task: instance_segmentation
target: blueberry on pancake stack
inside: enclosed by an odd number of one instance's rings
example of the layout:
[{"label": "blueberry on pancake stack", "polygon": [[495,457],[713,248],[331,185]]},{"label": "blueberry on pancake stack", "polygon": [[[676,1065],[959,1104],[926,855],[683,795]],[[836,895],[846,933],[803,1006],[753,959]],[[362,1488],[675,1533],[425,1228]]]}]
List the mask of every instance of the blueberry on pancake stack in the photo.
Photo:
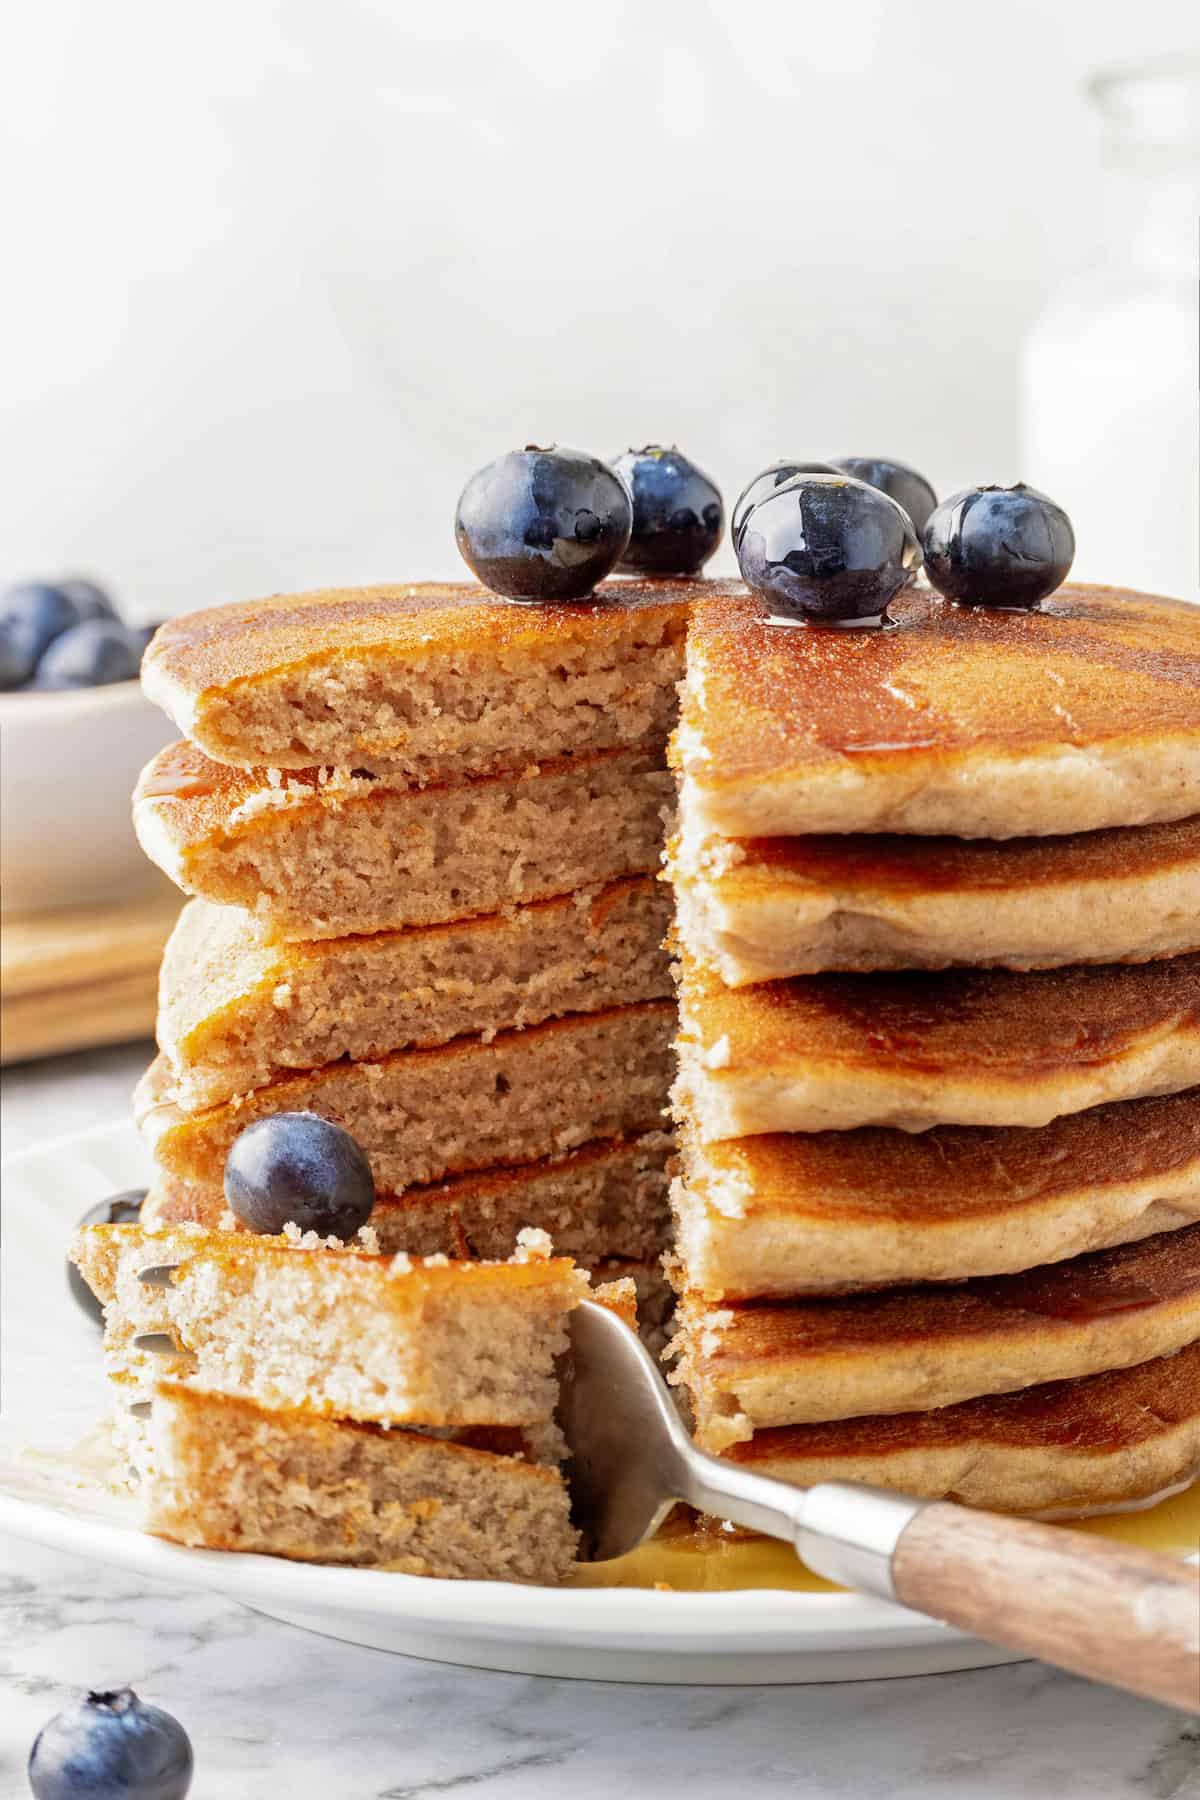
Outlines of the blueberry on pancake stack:
[{"label": "blueberry on pancake stack", "polygon": [[[793,481],[771,491],[773,515],[741,562],[760,592],[701,599],[690,620],[681,717],[672,748],[681,805],[667,860],[676,898],[680,1015],[675,1111],[681,1135],[673,1272],[679,1294],[675,1371],[705,1447],[798,1484],[845,1477],[1027,1514],[1068,1515],[1139,1505],[1194,1478],[1200,1459],[1200,610],[1116,590],[1061,585],[1048,595],[992,586],[984,604],[892,580],[885,628],[835,629],[818,601],[807,612],[804,558],[786,559],[773,514],[796,506]],[[932,578],[950,584],[937,555],[940,508],[925,530]]]}]

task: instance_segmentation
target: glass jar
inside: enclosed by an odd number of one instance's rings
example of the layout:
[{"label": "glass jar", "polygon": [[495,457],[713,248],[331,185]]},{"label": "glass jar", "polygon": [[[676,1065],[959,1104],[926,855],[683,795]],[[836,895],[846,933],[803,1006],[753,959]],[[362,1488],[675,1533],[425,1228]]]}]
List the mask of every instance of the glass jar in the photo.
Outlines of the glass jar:
[{"label": "glass jar", "polygon": [[1105,155],[1104,252],[1097,265],[1053,299],[1025,342],[1022,365],[1022,476],[1066,506],[1076,530],[1077,577],[1200,600],[1200,427],[1198,421],[1197,231],[1200,214],[1200,56],[1100,75],[1089,83],[1089,95],[1102,116]]}]

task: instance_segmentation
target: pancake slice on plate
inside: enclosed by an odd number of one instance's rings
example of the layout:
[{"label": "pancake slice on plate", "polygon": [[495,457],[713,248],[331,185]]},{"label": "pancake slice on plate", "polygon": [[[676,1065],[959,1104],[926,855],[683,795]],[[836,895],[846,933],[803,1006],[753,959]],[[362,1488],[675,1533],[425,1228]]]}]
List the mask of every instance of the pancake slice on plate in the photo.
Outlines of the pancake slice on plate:
[{"label": "pancake slice on plate", "polygon": [[926,1411],[1056,1380],[1088,1376],[1170,1355],[1200,1338],[1200,1224],[1183,1230],[1044,1267],[940,1288],[902,1288],[838,1299],[759,1301],[721,1307],[686,1293],[680,1303],[673,1381],[688,1388],[701,1446],[717,1450],[765,1429],[861,1416]]},{"label": "pancake slice on plate", "polygon": [[805,1134],[770,1134],[705,1144],[686,1132],[681,1147],[682,1177],[672,1184],[676,1254],[687,1286],[713,1300],[839,1292],[1011,1272],[1185,1226],[1200,1217],[1200,1087],[1171,1095],[1115,1103],[1060,1117],[1041,1129],[941,1127],[917,1135],[878,1127]]},{"label": "pancake slice on plate", "polygon": [[672,754],[681,772],[681,809],[695,837],[764,838],[816,833],[894,832],[995,839],[1059,834],[1185,818],[1200,813],[1200,608],[1112,588],[1066,585],[1031,611],[959,606],[928,590],[911,588],[892,602],[886,630],[806,630],[772,626],[753,596],[727,593],[700,600],[690,621],[682,712]]},{"label": "pancake slice on plate", "polygon": [[675,1092],[675,1108],[702,1142],[758,1134],[890,1125],[913,1132],[944,1124],[1038,1127],[1061,1115],[1116,1100],[1173,1092],[1200,1083],[1200,954],[1144,964],[1070,968],[1022,973],[982,970],[805,977],[734,990],[702,977],[685,957],[680,988],[680,1070]]}]

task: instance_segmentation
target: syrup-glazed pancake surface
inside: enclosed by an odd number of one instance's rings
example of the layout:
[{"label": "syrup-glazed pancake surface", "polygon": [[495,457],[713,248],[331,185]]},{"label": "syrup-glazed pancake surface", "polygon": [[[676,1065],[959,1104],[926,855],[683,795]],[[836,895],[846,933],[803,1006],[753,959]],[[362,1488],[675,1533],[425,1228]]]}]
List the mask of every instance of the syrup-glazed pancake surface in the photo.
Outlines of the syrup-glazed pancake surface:
[{"label": "syrup-glazed pancake surface", "polygon": [[914,1132],[940,1124],[1040,1126],[1063,1114],[1115,1100],[1179,1091],[1200,1082],[1200,954],[1144,964],[1073,968],[1023,973],[992,971],[816,976],[733,990],[701,977],[685,960],[680,988],[680,1070],[674,1097],[678,1114],[704,1142],[757,1134],[887,1125]]},{"label": "syrup-glazed pancake surface", "polygon": [[713,839],[697,847],[677,841],[670,858],[680,935],[692,958],[733,986],[816,972],[986,966],[1022,969],[1148,959],[1200,950],[1200,820],[1200,814],[1183,821],[1054,837],[998,841],[906,836],[812,836],[741,841]]},{"label": "syrup-glazed pancake surface", "polygon": [[599,750],[482,776],[459,776],[425,787],[352,773],[243,771],[217,764],[192,746],[181,742],[160,753],[142,773],[134,798],[134,826],[146,854],[183,890],[218,903],[254,911],[262,931],[271,941],[335,937],[459,920],[657,869],[661,853],[662,815],[673,785],[656,748]]},{"label": "syrup-glazed pancake surface", "polygon": [[961,606],[914,588],[892,603],[888,629],[840,631],[772,626],[754,599],[727,593],[700,602],[691,617],[682,715],[673,753],[681,770],[683,815],[696,835],[774,837],[819,832],[905,832],[991,838],[1062,833],[1183,818],[1200,812],[1200,608],[1117,589],[1063,586],[1032,612]]},{"label": "syrup-glazed pancake surface", "polygon": [[1094,1511],[1138,1506],[1193,1479],[1200,1470],[1200,1342],[1180,1352],[1121,1370],[976,1399],[929,1412],[882,1415],[760,1431],[725,1454],[747,1468],[806,1487],[828,1479],[867,1482],[912,1494],[1020,1514],[1078,1516]]},{"label": "syrup-glazed pancake surface", "polygon": [[1200,1217],[1200,1087],[1175,1094],[1116,1103],[1062,1116],[1039,1130],[942,1126],[917,1135],[882,1128],[757,1136],[704,1145],[685,1133],[682,1149],[683,1178],[673,1183],[677,1253],[687,1286],[713,1300],[845,1292],[909,1282],[942,1282],[1015,1271],[1185,1226]]},{"label": "syrup-glazed pancake surface", "polygon": [[1200,1224],[1181,1231],[1026,1272],[938,1288],[905,1288],[835,1300],[760,1302],[716,1309],[695,1295],[684,1295],[679,1314],[678,1359],[672,1378],[690,1390],[699,1441],[710,1450],[750,1437],[754,1430],[866,1415],[931,1410],[990,1394],[1122,1368],[1174,1353],[1200,1338]]},{"label": "syrup-glazed pancake surface", "polygon": [[675,685],[682,671],[682,638],[696,583],[617,580],[600,586],[592,600],[565,605],[515,605],[473,584],[426,584],[317,591],[215,607],[170,621],[159,630],[142,664],[144,688],[183,732],[216,759],[242,766],[365,766],[380,760],[414,775],[601,748],[665,737],[675,714]]}]

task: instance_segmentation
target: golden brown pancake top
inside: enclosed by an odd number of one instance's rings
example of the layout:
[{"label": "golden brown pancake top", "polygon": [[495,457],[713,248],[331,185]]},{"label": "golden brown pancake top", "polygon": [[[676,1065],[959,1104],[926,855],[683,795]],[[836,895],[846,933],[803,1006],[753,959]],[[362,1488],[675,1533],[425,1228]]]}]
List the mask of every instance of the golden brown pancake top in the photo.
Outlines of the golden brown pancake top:
[{"label": "golden brown pancake top", "polygon": [[1015,1127],[938,1126],[920,1135],[876,1127],[813,1133],[778,1133],[712,1143],[703,1149],[704,1170],[733,1179],[748,1215],[761,1212],[876,1220],[882,1217],[916,1225],[1006,1211],[1016,1206],[1197,1170],[1200,1178],[1200,1088],[1174,1094],[1115,1102],[1059,1117],[1038,1130]]},{"label": "golden brown pancake top", "polygon": [[1186,1302],[1195,1318],[1195,1336],[1200,1339],[1200,1224],[1018,1274],[973,1279],[947,1288],[910,1287],[838,1299],[754,1300],[718,1309],[729,1316],[721,1324],[719,1346],[712,1357],[700,1351],[699,1366],[719,1367],[725,1379],[743,1370],[829,1352],[874,1352],[907,1345],[1040,1332],[1049,1334],[1058,1326],[1090,1325],[1115,1315]]},{"label": "golden brown pancake top", "polygon": [[803,774],[850,757],[865,772],[902,758],[959,758],[968,753],[1022,754],[1049,747],[1096,745],[1116,739],[1200,738],[1200,607],[1114,588],[1065,585],[1031,612],[960,606],[928,591],[912,589],[891,604],[889,628],[854,631],[772,627],[755,599],[732,591],[705,598],[694,609],[689,630],[689,688],[685,690],[684,724],[701,738],[707,755],[695,772],[708,788]]},{"label": "golden brown pancake top", "polygon": [[899,893],[1029,890],[1034,887],[1145,878],[1153,874],[1200,863],[1200,817],[1175,822],[1000,841],[894,835],[821,835],[743,840],[740,845],[745,857],[716,878],[727,893],[749,882],[771,884],[774,880],[809,881],[822,887],[838,885]]},{"label": "golden brown pancake top", "polygon": [[806,1059],[909,1071],[978,1070],[1009,1079],[1108,1061],[1165,1030],[1200,1028],[1200,953],[1145,964],[1084,966],[1029,972],[970,970],[809,976],[732,990],[686,966],[681,993],[685,1031],[696,1033],[705,1049],[726,1040],[718,1067],[746,1073],[765,1066],[793,1066]]},{"label": "golden brown pancake top", "polygon": [[385,651],[391,661],[430,656],[452,649],[501,655],[549,637],[567,640],[584,633],[592,643],[614,628],[631,609],[679,611],[692,601],[698,585],[684,581],[619,580],[603,584],[589,601],[555,605],[508,602],[474,583],[416,583],[284,594],[200,610],[162,625],[147,655],[147,663],[185,693],[195,696],[220,687],[262,678],[336,652]]},{"label": "golden brown pancake top", "polygon": [[1118,1371],[1034,1386],[1014,1393],[983,1397],[925,1413],[859,1417],[846,1420],[760,1430],[725,1454],[749,1465],[775,1458],[860,1456],[867,1460],[909,1448],[933,1450],[981,1440],[1007,1448],[1056,1449],[1091,1454],[1124,1450],[1163,1437],[1200,1414],[1200,1340],[1177,1353]]}]

